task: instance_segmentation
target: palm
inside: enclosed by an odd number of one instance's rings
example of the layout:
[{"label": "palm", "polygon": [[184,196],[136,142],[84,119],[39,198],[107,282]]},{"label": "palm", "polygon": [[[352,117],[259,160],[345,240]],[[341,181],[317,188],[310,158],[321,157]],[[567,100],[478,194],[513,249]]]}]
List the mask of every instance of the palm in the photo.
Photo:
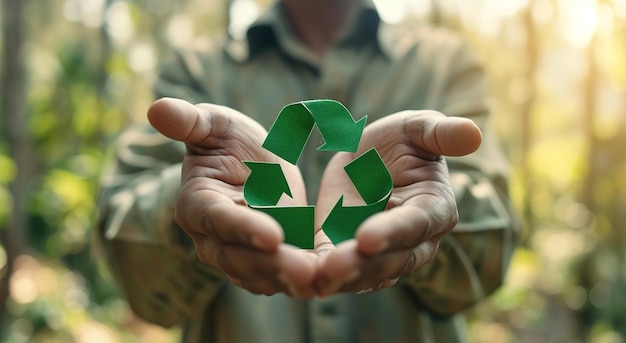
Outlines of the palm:
[{"label": "palm", "polygon": [[397,132],[403,129],[397,122],[407,113],[399,113],[376,122],[366,128],[363,134],[359,148],[355,153],[342,152],[335,155],[326,167],[321,184],[317,203],[316,222],[316,234],[320,239],[315,246],[330,248],[329,241],[321,228],[321,224],[340,197],[344,196],[344,205],[355,205],[362,204],[362,200],[343,168],[347,164],[372,147],[376,148],[391,175],[394,182],[394,186],[388,208],[404,204],[408,201],[414,201],[421,196],[446,196],[448,201],[453,200],[449,197],[451,190],[447,184],[447,172],[445,164],[437,155],[416,147],[407,133]]},{"label": "palm", "polygon": [[[200,260],[221,270],[234,283],[255,293],[271,294],[282,292],[306,298],[315,294],[326,295],[339,291],[354,292],[366,289],[379,289],[392,285],[398,277],[424,264],[434,256],[438,242],[456,224],[456,205],[448,179],[447,167],[441,155],[462,155],[473,152],[480,143],[480,130],[468,120],[448,118],[436,112],[399,112],[373,123],[364,130],[357,153],[338,153],[332,158],[323,175],[315,213],[315,248],[313,253],[283,244],[283,234],[279,224],[269,216],[244,205],[243,186],[250,172],[242,161],[262,161],[280,163],[292,193],[292,198],[283,197],[278,206],[298,206],[306,204],[305,188],[298,168],[279,159],[260,147],[267,133],[259,124],[239,112],[223,107],[207,104],[194,106],[183,101],[171,99],[154,103],[148,115],[153,126],[166,136],[186,143],[188,152],[183,162],[182,182],[177,203],[176,220],[194,241]],[[361,204],[362,200],[342,167],[371,147],[375,147],[389,170],[393,180],[393,191],[386,210],[367,219],[359,228],[354,239],[335,246],[320,226],[339,198],[343,195],[343,205]]]},{"label": "palm", "polygon": [[355,241],[348,241],[335,248],[317,224],[316,246],[325,252],[318,276],[317,286],[323,295],[339,291],[355,291],[379,289],[393,285],[398,278],[432,259],[436,251],[439,240],[452,229],[456,222],[456,207],[454,195],[448,181],[448,173],[445,159],[440,155],[463,155],[474,151],[480,143],[480,130],[468,120],[457,118],[447,118],[441,114],[429,111],[405,111],[388,116],[369,125],[364,131],[358,151],[354,153],[340,153],[334,156],[327,167],[323,176],[317,203],[317,222],[321,223],[340,196],[344,195],[344,204],[351,205],[363,203],[342,167],[369,149],[375,147],[385,163],[393,179],[393,189],[386,211],[371,217],[358,228]]},{"label": "palm", "polygon": [[267,215],[244,206],[243,185],[250,171],[241,161],[264,161],[281,163],[284,174],[291,187],[293,198],[283,200],[290,205],[306,204],[304,186],[299,170],[294,166],[280,161],[273,155],[260,147],[267,133],[259,124],[239,112],[223,107],[207,104],[194,106],[179,100],[169,99],[155,102],[148,114],[151,124],[164,135],[186,143],[187,153],[183,161],[181,186],[176,209],[176,220],[193,240],[200,260],[219,269],[234,283],[254,293],[273,294],[277,292],[284,292],[303,297],[313,296],[312,280],[315,275],[315,262],[313,254],[281,244],[283,236],[279,224]]}]

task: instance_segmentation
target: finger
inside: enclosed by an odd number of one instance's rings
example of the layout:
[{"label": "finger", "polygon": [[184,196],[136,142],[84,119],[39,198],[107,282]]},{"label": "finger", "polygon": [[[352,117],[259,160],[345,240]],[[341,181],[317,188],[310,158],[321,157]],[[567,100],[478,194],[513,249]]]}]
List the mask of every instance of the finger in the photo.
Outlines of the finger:
[{"label": "finger", "polygon": [[248,207],[237,204],[230,198],[219,192],[208,190],[201,190],[193,192],[180,191],[178,204],[175,215],[176,221],[189,233],[192,238],[201,239],[203,235],[210,237],[217,242],[222,242],[230,244],[248,245],[266,251],[274,251],[283,240],[284,235],[281,227],[273,218],[266,214]]},{"label": "finger", "polygon": [[327,296],[337,292],[356,292],[378,290],[393,286],[399,278],[432,260],[436,254],[438,243],[430,240],[414,248],[396,251],[370,257],[359,254],[354,244],[343,244],[336,250],[324,256],[316,284],[319,296]]},{"label": "finger", "polygon": [[459,156],[470,154],[478,149],[482,141],[482,133],[476,124],[469,119],[460,117],[448,117],[435,111],[420,111],[409,116],[404,122],[403,127],[405,132],[409,138],[416,146],[420,147],[430,154],[434,155]]},{"label": "finger", "polygon": [[322,225],[331,211],[335,206],[338,200],[342,197],[342,204],[346,205],[357,205],[362,204],[362,199],[352,182],[343,168],[354,159],[353,153],[339,152],[333,156],[324,171],[320,184],[318,196],[316,203],[315,216],[316,229],[320,230]]},{"label": "finger", "polygon": [[[216,258],[216,267],[223,271],[231,279],[235,279],[235,284],[254,293],[270,295],[280,292],[285,292],[298,297],[310,297],[315,293],[312,284],[315,273],[315,262],[313,256],[301,250],[290,247],[282,244],[275,252],[265,252],[237,245],[224,245]],[[207,249],[214,248],[212,242],[206,241]]]},{"label": "finger", "polygon": [[359,268],[361,262],[361,258],[356,251],[356,243],[353,239],[342,243],[335,249],[329,250],[320,257],[318,263],[319,267],[317,276],[315,282],[318,296],[323,297],[336,293],[344,284],[354,281],[361,276],[361,272]]},{"label": "finger", "polygon": [[458,214],[451,195],[443,196],[428,194],[422,194],[408,201],[402,205],[380,213],[367,219],[359,228],[355,235],[358,246],[358,251],[366,256],[370,256],[396,250],[411,248],[433,239],[439,239],[452,230],[458,220]]},{"label": "finger", "polygon": [[217,237],[223,242],[230,244],[250,244],[255,247],[264,250],[273,250],[283,241],[284,237],[282,229],[276,220],[264,213],[245,206],[238,205],[231,202],[215,203],[207,208],[205,220],[206,226],[212,228]]},{"label": "finger", "polygon": [[406,251],[380,255],[375,257],[366,257],[359,254],[356,250],[354,244],[343,245],[326,256],[325,255],[316,280],[316,286],[318,290],[318,295],[322,297],[328,296],[340,292],[359,292],[363,290],[377,290],[392,286],[400,276],[410,271],[408,268],[412,267],[413,263],[407,263],[407,257],[408,253]]},{"label": "finger", "polygon": [[148,120],[153,127],[167,137],[190,144],[206,143],[210,137],[223,138],[233,133],[229,131],[233,129],[233,121],[237,122],[238,134],[250,137],[263,137],[265,130],[257,123],[242,114],[227,107],[210,104],[195,105],[183,100],[171,98],[163,98],[154,102],[147,112]]},{"label": "finger", "polygon": [[338,292],[352,292],[360,293],[364,291],[376,291],[391,287],[403,276],[433,260],[437,251],[438,243],[431,241],[420,244],[417,248],[401,250],[374,256],[375,257],[364,257],[360,267],[362,275],[353,281],[344,284],[339,288]]},{"label": "finger", "polygon": [[148,120],[153,127],[164,135],[172,139],[186,142],[190,141],[194,143],[198,140],[203,139],[209,134],[211,129],[210,122],[203,117],[195,106],[190,103],[183,100],[171,98],[163,98],[154,102],[147,112]]}]

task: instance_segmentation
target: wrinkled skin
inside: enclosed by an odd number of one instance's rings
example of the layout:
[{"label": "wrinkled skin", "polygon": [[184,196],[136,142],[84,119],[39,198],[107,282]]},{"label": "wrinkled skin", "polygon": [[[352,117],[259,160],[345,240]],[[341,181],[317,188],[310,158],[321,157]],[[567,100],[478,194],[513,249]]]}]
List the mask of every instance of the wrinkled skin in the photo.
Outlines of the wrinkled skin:
[{"label": "wrinkled skin", "polygon": [[[149,122],[163,135],[186,144],[187,154],[183,161],[182,181],[176,208],[176,220],[193,240],[200,260],[221,270],[231,282],[254,293],[268,295],[282,292],[297,297],[327,296],[337,292],[366,292],[387,288],[395,284],[399,278],[433,259],[440,241],[457,223],[457,210],[444,156],[461,156],[475,151],[481,143],[481,132],[471,120],[446,116],[434,111],[405,111],[392,114],[369,125],[364,130],[357,153],[340,152],[333,157],[324,172],[316,205],[315,249],[310,252],[284,244],[281,226],[270,216],[245,206],[242,187],[250,171],[241,161],[263,161],[280,163],[292,191],[293,199],[283,197],[280,205],[306,205],[305,187],[299,169],[260,147],[267,134],[262,126],[243,114],[226,107],[209,104],[193,105],[181,100],[167,98],[156,101],[148,112]],[[371,147],[375,147],[390,171],[395,185],[386,210],[371,217],[358,228],[355,238],[334,246],[319,227],[342,193],[347,204],[358,203],[359,197],[342,167]]]}]

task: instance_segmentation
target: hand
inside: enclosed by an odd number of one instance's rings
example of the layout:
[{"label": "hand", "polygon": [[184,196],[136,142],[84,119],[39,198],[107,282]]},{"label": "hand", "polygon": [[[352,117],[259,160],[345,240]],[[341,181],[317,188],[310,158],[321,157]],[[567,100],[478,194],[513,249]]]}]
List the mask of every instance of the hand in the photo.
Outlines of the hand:
[{"label": "hand", "polygon": [[252,292],[268,295],[281,292],[304,298],[314,296],[313,280],[316,272],[316,258],[312,253],[283,244],[283,232],[279,224],[268,215],[246,207],[243,195],[243,185],[250,170],[243,164],[242,160],[276,162],[281,163],[286,178],[291,188],[293,197],[288,205],[306,205],[305,188],[298,168],[280,160],[260,146],[268,133],[262,126],[243,114],[226,107],[207,104],[193,105],[182,100],[162,99],[155,102],[148,111],[148,118],[153,127],[165,136],[186,143],[187,151],[182,168],[182,181],[176,208],[175,219],[193,240],[200,260],[219,269],[235,284]]},{"label": "hand", "polygon": [[319,227],[316,235],[317,250],[327,252],[321,255],[316,285],[319,296],[325,296],[338,292],[365,292],[383,289],[394,285],[400,277],[412,271],[433,259],[437,251],[439,242],[456,225],[458,216],[454,194],[449,183],[448,171],[444,155],[459,156],[471,153],[479,147],[482,139],[481,132],[471,120],[457,117],[448,117],[435,111],[403,111],[378,120],[365,128],[358,151],[354,153],[337,153],[326,168],[322,181],[316,209],[316,228],[332,208],[340,195],[344,195],[345,205],[358,204],[360,198],[343,169],[345,165],[372,147],[377,149],[392,176],[394,187],[386,210],[371,217],[361,224],[353,240],[346,241],[334,247]]}]

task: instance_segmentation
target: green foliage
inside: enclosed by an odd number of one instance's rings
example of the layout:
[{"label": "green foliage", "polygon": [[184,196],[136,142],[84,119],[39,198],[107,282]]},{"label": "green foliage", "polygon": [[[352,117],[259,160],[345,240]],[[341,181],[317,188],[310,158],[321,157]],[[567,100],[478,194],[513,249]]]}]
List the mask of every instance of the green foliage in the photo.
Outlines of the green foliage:
[{"label": "green foliage", "polygon": [[[95,262],[95,249],[91,243],[95,221],[98,178],[103,167],[106,147],[130,121],[129,111],[146,110],[140,104],[146,101],[145,97],[135,99],[135,92],[117,92],[114,83],[124,84],[126,89],[139,89],[146,86],[148,77],[136,75],[128,66],[124,50],[111,47],[105,38],[103,27],[90,27],[60,16],[72,1],[30,4],[25,23],[31,33],[27,38],[25,56],[27,85],[28,138],[32,145],[35,174],[28,182],[27,204],[29,225],[26,233],[27,247],[14,262],[15,270],[10,281],[11,294],[0,341],[14,342],[87,341],[98,338],[105,342],[136,341],[144,335],[157,334],[156,342],[177,335],[136,322],[107,271]],[[0,222],[4,228],[11,213],[12,197],[8,187],[18,173],[15,163],[3,149],[0,158]],[[6,252],[2,249],[1,266],[6,265]],[[137,6],[130,4],[136,13],[142,12]]]},{"label": "green foliage", "polygon": [[7,155],[0,154],[0,205],[0,227],[3,227],[7,220],[10,213],[11,213],[13,200],[12,201],[12,196],[7,187],[7,185],[15,178],[16,168],[14,162]]}]

